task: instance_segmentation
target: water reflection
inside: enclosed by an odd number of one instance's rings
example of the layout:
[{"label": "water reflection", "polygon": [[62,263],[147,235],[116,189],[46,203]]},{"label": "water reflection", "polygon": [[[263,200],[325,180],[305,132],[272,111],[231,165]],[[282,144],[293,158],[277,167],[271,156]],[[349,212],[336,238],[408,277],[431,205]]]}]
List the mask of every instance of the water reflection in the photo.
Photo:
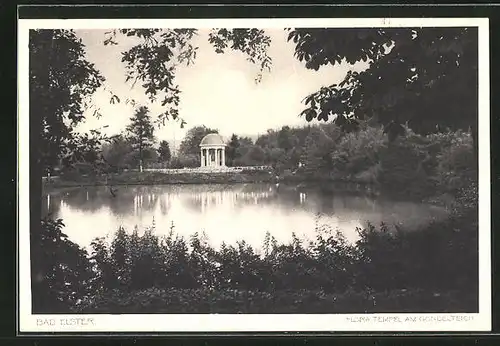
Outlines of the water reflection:
[{"label": "water reflection", "polygon": [[154,219],[157,234],[168,234],[171,223],[175,224],[175,231],[184,236],[188,236],[196,232],[205,232],[214,246],[219,246],[222,242],[233,243],[243,239],[255,246],[260,247],[267,230],[280,241],[289,241],[292,232],[307,238],[314,237],[315,226],[324,224],[341,230],[349,240],[354,241],[357,236],[354,228],[366,226],[368,222],[379,224],[383,221],[387,223],[402,223],[410,227],[415,227],[434,218],[439,218],[445,215],[443,209],[410,202],[402,203],[342,193],[326,194],[320,191],[308,191],[295,187],[264,184],[242,184],[240,185],[181,185],[159,186],[120,186],[111,191],[106,187],[92,187],[55,191],[44,196],[43,214],[63,218],[66,226],[65,233],[74,241],[83,246],[88,246],[93,238],[104,236],[122,226],[131,231],[136,225],[141,229],[152,225]]}]

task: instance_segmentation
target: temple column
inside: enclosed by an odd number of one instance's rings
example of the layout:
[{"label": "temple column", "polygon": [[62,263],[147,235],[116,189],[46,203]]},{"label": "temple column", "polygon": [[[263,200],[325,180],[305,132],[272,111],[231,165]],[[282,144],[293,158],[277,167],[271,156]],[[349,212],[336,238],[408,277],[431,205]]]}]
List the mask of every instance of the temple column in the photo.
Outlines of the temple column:
[{"label": "temple column", "polygon": [[200,150],[201,160],[201,167],[205,166],[204,165],[204,149],[202,149]]},{"label": "temple column", "polygon": [[221,149],[222,155],[222,166],[225,166],[225,148],[223,148]]}]

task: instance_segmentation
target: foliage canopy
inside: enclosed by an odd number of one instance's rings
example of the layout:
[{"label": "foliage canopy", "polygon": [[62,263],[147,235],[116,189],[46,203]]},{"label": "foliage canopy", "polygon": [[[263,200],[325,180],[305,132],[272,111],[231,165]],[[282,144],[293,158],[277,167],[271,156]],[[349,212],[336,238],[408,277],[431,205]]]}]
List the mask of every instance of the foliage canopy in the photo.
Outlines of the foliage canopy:
[{"label": "foliage canopy", "polygon": [[40,132],[39,145],[37,146],[39,161],[45,171],[49,171],[60,163],[60,159],[67,165],[84,159],[89,147],[94,147],[100,140],[99,134],[95,131],[85,136],[79,136],[72,128],[84,120],[84,112],[90,108],[95,116],[99,116],[98,110],[90,104],[90,96],[104,83],[104,78],[85,57],[85,48],[82,42],[72,30],[57,30],[42,29],[29,31],[30,94],[30,117],[36,120]]},{"label": "foliage canopy", "polygon": [[[368,28],[288,29],[288,40],[295,44],[295,57],[304,62],[306,68],[317,70],[326,65],[337,65],[345,62],[352,65],[362,61],[369,63],[369,67],[361,72],[349,71],[342,82],[325,87],[305,98],[304,102],[306,107],[301,114],[308,121],[315,119],[322,121],[333,120],[346,131],[357,129],[359,119],[375,118],[383,125],[396,124],[387,131],[399,134],[405,123],[418,133],[427,133],[446,128],[457,129],[474,129],[477,116],[477,54],[478,32],[473,28],[425,28]],[[173,85],[177,63],[192,63],[196,56],[196,48],[187,42],[198,32],[194,29],[174,30],[149,30],[120,30],[125,35],[138,37],[142,42],[123,54],[123,60],[128,63],[130,74],[144,81],[145,93],[154,98],[158,90],[170,94],[172,98],[166,97],[163,104],[169,104],[175,108],[178,104],[178,88]],[[246,53],[249,61],[259,65],[261,71],[270,70],[272,61],[266,52],[271,42],[265,31],[256,29],[214,29],[208,36],[217,53],[224,53],[228,48]],[[113,36],[106,41],[116,43]],[[174,48],[179,49],[176,61]],[[170,68],[165,67],[171,61]]]}]

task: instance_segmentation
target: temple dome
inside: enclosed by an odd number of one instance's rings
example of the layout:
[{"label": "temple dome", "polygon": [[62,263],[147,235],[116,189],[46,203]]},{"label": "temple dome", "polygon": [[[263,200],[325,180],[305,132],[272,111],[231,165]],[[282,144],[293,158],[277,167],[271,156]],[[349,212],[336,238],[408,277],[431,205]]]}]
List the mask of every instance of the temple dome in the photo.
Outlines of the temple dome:
[{"label": "temple dome", "polygon": [[225,145],[224,141],[221,135],[220,135],[216,133],[210,133],[203,138],[200,143],[200,146],[205,146],[214,145],[218,146],[221,145]]}]

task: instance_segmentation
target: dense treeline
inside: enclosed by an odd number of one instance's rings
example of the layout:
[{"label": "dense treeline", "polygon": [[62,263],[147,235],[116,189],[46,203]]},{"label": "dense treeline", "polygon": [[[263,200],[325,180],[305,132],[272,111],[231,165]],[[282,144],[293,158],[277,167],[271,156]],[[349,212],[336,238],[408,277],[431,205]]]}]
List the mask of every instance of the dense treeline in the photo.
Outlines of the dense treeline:
[{"label": "dense treeline", "polygon": [[[62,221],[44,220],[40,229],[33,230],[34,255],[38,260],[33,262],[33,305],[36,312],[72,311],[131,312],[133,305],[141,311],[218,312],[230,310],[248,312],[295,311],[310,312],[307,302],[312,301],[310,308],[315,312],[323,298],[330,302],[323,308],[332,312],[350,308],[346,301],[356,300],[355,306],[358,311],[418,310],[424,304],[430,310],[448,304],[449,311],[477,310],[478,261],[477,224],[477,188],[474,184],[458,192],[454,210],[449,220],[431,224],[417,231],[410,232],[384,225],[359,230],[359,240],[355,243],[348,243],[340,233],[318,224],[315,239],[309,244],[294,236],[289,244],[278,244],[271,234],[267,235],[260,250],[253,248],[244,242],[223,245],[217,249],[211,246],[205,237],[197,234],[188,239],[176,236],[173,225],[168,236],[157,237],[154,227],[140,235],[137,229],[131,232],[121,229],[116,232],[111,242],[95,238],[88,253],[64,237]],[[375,307],[368,298],[373,295],[381,298]],[[193,301],[212,299],[198,306]],[[295,297],[298,305],[289,305],[291,297]],[[338,306],[328,299],[340,299]],[[435,301],[447,298],[452,299],[444,303]],[[230,302],[236,291],[239,298]],[[426,303],[420,303],[422,299],[431,299]],[[175,300],[173,291],[179,293]]]},{"label": "dense treeline", "polygon": [[[363,122],[357,131],[345,133],[336,124],[325,124],[292,128],[285,126],[279,130],[268,130],[266,134],[258,136],[255,142],[250,138],[234,135],[228,140],[226,153],[228,166],[253,166],[270,165],[282,179],[293,181],[314,181],[319,182],[340,180],[373,185],[386,195],[394,198],[410,196],[415,199],[425,199],[445,194],[454,194],[461,186],[467,186],[477,173],[477,162],[471,133],[462,131],[442,132],[426,135],[415,134],[410,128],[405,128],[405,133],[395,140],[391,141],[380,126]],[[199,143],[204,136],[217,130],[200,126],[190,129],[175,156],[171,154],[168,142],[162,141],[157,148],[149,146],[141,150],[145,167],[165,167],[178,168],[199,166]],[[94,162],[80,167],[87,167],[88,171],[79,170],[75,176],[95,171],[114,173],[138,167],[141,156],[126,136],[118,136],[110,143],[106,143],[102,148],[102,161],[99,165]]]}]

